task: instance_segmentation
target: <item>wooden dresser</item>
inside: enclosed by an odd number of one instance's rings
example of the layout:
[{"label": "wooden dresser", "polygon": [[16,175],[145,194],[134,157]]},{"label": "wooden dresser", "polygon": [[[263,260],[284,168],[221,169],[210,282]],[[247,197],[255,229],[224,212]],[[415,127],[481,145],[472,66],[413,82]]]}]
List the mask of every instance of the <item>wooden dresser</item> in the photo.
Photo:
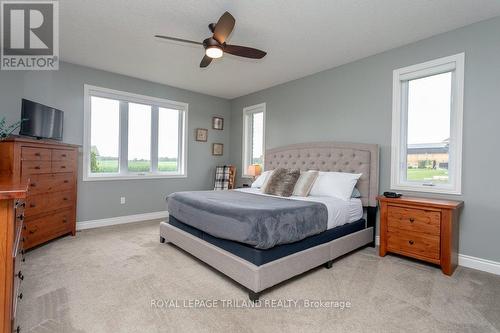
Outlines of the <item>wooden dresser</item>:
[{"label": "wooden dresser", "polygon": [[24,279],[21,269],[21,264],[24,259],[22,230],[23,226],[25,199],[27,191],[27,185],[13,185],[0,182],[0,289],[0,332],[4,333],[19,332],[20,329],[15,322],[16,314],[17,302],[22,299],[22,293],[20,289],[21,283]]},{"label": "wooden dresser", "polygon": [[75,235],[76,219],[77,169],[78,146],[46,140],[37,140],[20,137],[12,137],[0,143],[0,171],[1,179],[7,178],[14,182],[28,182],[29,193],[26,199],[25,218],[25,229],[22,234],[25,240],[24,248],[28,249],[63,235],[68,234]]},{"label": "wooden dresser", "polygon": [[380,246],[379,250],[380,256],[385,256],[387,252],[392,252],[422,260],[441,266],[443,273],[447,275],[452,275],[458,263],[458,234],[459,230],[458,211],[463,205],[463,201],[453,201],[412,197],[386,198],[381,195],[378,199],[381,207],[380,224]]}]

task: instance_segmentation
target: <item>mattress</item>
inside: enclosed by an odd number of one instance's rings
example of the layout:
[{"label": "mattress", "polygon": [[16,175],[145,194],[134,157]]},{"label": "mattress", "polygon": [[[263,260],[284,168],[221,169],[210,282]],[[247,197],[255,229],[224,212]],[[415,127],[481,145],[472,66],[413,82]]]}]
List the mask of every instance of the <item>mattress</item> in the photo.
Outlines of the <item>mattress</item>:
[{"label": "mattress", "polygon": [[214,245],[258,266],[260,266],[298,252],[323,244],[342,237],[361,230],[365,229],[367,222],[363,219],[332,228],[316,235],[311,236],[296,242],[287,244],[279,245],[269,249],[258,249],[248,245],[233,241],[212,236],[200,230],[186,224],[180,221],[170,214],[168,223],[174,226],[213,245]]},{"label": "mattress", "polygon": [[[358,198],[352,198],[346,201],[335,197],[319,196],[310,196],[306,197],[292,196],[285,199],[321,203],[326,206],[328,213],[327,229],[331,229],[345,224],[357,221],[363,218],[363,210],[362,201]],[[279,197],[262,193],[259,188],[243,188],[234,191],[237,191],[258,195],[281,198]]]},{"label": "mattress", "polygon": [[185,223],[193,227],[216,237],[235,241],[263,249],[270,248],[280,244],[292,243],[327,230],[328,214],[328,209],[326,205],[320,202],[300,200],[291,200],[280,197],[271,197],[236,191],[192,191],[190,192],[179,192],[169,195],[167,199],[167,209],[169,213]]}]

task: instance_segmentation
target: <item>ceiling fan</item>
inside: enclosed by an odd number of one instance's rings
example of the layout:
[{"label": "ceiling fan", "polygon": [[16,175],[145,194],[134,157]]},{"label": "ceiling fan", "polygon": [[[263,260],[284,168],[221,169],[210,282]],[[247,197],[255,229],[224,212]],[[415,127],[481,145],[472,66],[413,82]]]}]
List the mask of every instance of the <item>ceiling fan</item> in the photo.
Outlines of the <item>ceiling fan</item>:
[{"label": "ceiling fan", "polygon": [[229,12],[225,12],[216,24],[212,23],[208,26],[213,35],[213,36],[206,39],[202,42],[198,42],[184,39],[160,35],[155,35],[155,37],[175,41],[201,45],[205,48],[205,55],[200,64],[202,68],[207,67],[212,61],[214,59],[222,57],[225,52],[237,56],[255,59],[262,59],[267,53],[263,51],[253,48],[242,46],[226,44],[226,40],[233,30],[235,23],[235,19]]}]

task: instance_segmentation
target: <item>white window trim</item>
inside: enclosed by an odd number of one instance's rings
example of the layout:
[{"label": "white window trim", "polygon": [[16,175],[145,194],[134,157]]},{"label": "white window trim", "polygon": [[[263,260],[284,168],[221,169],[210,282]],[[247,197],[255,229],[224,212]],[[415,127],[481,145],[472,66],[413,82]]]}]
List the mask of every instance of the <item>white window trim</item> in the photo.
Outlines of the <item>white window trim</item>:
[{"label": "white window trim", "polygon": [[250,106],[243,108],[243,125],[242,148],[242,178],[253,178],[252,176],[247,174],[248,160],[247,143],[249,136],[249,131],[248,116],[254,113],[263,112],[263,152],[264,160],[265,156],[265,152],[266,122],[266,103],[262,103]]},{"label": "white window trim", "polygon": [[[462,140],[463,118],[464,78],[465,53],[458,54],[399,69],[393,71],[393,96],[392,129],[391,174],[391,189],[399,190],[461,195],[462,191],[461,187],[462,169]],[[451,171],[449,168],[450,184],[437,184],[430,186],[422,183],[403,181],[402,173],[406,171],[406,124],[404,125],[406,114],[403,109],[402,90],[404,86],[403,82],[409,80],[447,72],[453,69],[452,90],[452,98],[449,154]]]},{"label": "white window trim", "polygon": [[[101,181],[118,180],[141,179],[178,178],[187,178],[187,158],[188,150],[187,143],[188,115],[188,103],[174,101],[126,92],[85,84],[84,87],[84,130],[83,153],[83,181]],[[124,132],[123,125],[128,126],[128,118],[120,116],[120,125],[119,138],[120,148],[119,153],[120,173],[91,174],[90,169],[91,133],[91,96],[115,99],[117,100],[135,103],[153,105],[152,110],[152,118],[157,108],[162,107],[182,111],[180,119],[184,125],[180,127],[179,168],[179,172],[174,173],[160,172],[142,172],[136,173],[128,172],[126,160],[121,158],[124,152],[122,141],[126,139],[120,136]],[[153,140],[151,142],[151,149],[155,148]],[[157,124],[153,124],[152,129],[157,128]],[[157,153],[151,156],[157,158]],[[156,169],[153,165],[151,169]],[[152,130],[152,137],[154,136]]]}]

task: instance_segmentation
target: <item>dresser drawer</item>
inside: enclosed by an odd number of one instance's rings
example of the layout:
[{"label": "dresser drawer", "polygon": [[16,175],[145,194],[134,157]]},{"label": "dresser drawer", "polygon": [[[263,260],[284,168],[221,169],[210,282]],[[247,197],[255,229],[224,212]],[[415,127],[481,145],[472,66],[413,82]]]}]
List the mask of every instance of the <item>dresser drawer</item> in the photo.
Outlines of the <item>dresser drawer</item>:
[{"label": "dresser drawer", "polygon": [[52,161],[52,166],[51,171],[54,173],[64,173],[71,172],[74,168],[75,170],[75,165],[76,161],[74,160],[64,160],[60,161]]},{"label": "dresser drawer", "polygon": [[387,217],[387,223],[388,231],[394,231],[401,230],[439,236],[440,234],[440,227],[441,213],[438,211],[433,211],[415,208],[409,208],[389,205],[387,209],[388,216]]},{"label": "dresser drawer", "polygon": [[394,252],[406,255],[415,255],[418,257],[423,257],[438,260],[440,259],[440,240],[439,236],[428,235],[426,234],[403,231],[396,231],[392,232],[390,230],[387,234],[387,249]]},{"label": "dresser drawer", "polygon": [[26,228],[23,233],[25,245],[28,248],[32,247],[59,236],[63,235],[72,231],[73,219],[73,213],[71,209],[68,209],[54,214],[29,221],[26,222]]},{"label": "dresser drawer", "polygon": [[21,156],[23,161],[50,161],[51,159],[51,151],[50,149],[40,148],[26,147],[22,147],[21,150]]},{"label": "dresser drawer", "polygon": [[52,161],[72,161],[76,160],[76,154],[74,151],[70,150],[57,149],[53,149],[52,152]]},{"label": "dresser drawer", "polygon": [[44,175],[34,175],[30,176],[30,180],[29,184],[30,194],[36,194],[54,191],[55,190],[60,191],[69,190],[73,188],[73,173],[56,173],[58,174]]},{"label": "dresser drawer", "polygon": [[31,195],[27,196],[27,206],[25,211],[25,215],[27,218],[43,213],[62,208],[69,207],[73,205],[73,191],[64,191],[62,192],[54,192],[45,194]]},{"label": "dresser drawer", "polygon": [[51,162],[50,160],[48,161],[22,161],[22,178],[25,179],[29,178],[30,175],[37,174],[41,174],[50,173],[51,171]]}]

